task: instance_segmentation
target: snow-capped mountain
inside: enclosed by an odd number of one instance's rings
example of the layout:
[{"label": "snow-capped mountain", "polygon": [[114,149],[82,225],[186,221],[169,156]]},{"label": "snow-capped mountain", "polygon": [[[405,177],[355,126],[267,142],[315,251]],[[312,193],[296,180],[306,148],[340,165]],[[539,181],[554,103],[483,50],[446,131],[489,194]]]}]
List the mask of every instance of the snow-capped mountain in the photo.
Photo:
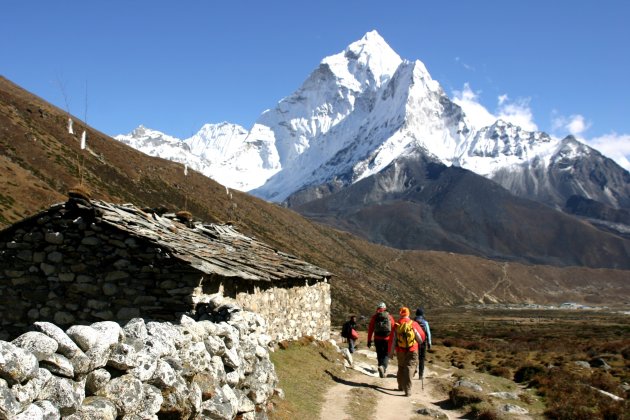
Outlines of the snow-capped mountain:
[{"label": "snow-capped mountain", "polygon": [[448,165],[460,166],[496,181],[513,193],[562,208],[570,195],[578,194],[616,208],[630,206],[630,174],[591,148],[572,139],[555,139],[542,132],[529,132],[509,123],[497,120],[492,126],[475,129],[461,108],[446,95],[437,81],[433,80],[422,62],[402,60],[375,30],[339,53],[323,59],[298,90],[261,115],[249,132],[241,127],[226,124],[205,126],[197,135],[182,141],[163,135],[163,145],[145,129],[138,129],[129,135],[116,137],[147,153],[169,158],[167,150],[173,153],[173,160],[189,159],[189,166],[230,187],[246,191],[268,200],[280,202],[300,197],[299,202],[311,200],[354,183],[381,171],[395,160],[421,152]]}]

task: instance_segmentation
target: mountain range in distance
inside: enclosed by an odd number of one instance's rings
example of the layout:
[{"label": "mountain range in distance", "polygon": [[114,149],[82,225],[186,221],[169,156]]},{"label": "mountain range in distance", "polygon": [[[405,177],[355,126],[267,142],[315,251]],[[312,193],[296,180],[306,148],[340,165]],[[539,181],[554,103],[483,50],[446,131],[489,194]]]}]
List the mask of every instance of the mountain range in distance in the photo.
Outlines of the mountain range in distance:
[{"label": "mountain range in distance", "polygon": [[116,139],[145,153],[180,162],[225,185],[289,207],[313,219],[344,229],[377,243],[401,249],[428,249],[464,253],[504,260],[565,266],[576,265],[630,269],[630,174],[612,160],[571,136],[558,140],[541,131],[531,132],[503,120],[479,128],[444,92],[439,83],[432,78],[422,62],[401,59],[375,30],[337,54],[324,58],[299,89],[280,101],[274,108],[264,111],[250,130],[230,123],[206,124],[198,133],[184,141],[141,126],[128,135],[118,135]]}]

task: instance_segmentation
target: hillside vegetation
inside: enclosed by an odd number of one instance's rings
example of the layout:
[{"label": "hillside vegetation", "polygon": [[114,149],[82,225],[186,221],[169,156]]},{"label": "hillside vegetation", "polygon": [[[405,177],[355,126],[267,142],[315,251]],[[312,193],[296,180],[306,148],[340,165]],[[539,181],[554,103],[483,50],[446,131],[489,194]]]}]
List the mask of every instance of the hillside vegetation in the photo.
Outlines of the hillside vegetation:
[{"label": "hillside vegetation", "polygon": [[93,197],[118,203],[131,202],[140,207],[163,207],[175,211],[185,208],[197,218],[209,222],[232,221],[241,232],[258,238],[277,248],[332,271],[333,319],[340,320],[350,312],[370,314],[378,301],[385,300],[390,306],[422,304],[426,307],[446,306],[474,302],[526,302],[549,303],[567,301],[598,303],[623,302],[630,294],[630,271],[612,269],[564,268],[507,263],[451,253],[423,251],[401,251],[369,243],[350,234],[311,222],[292,211],[237,191],[229,191],[223,186],[193,171],[185,177],[183,165],[142,154],[89,127],[86,150],[81,151],[79,145],[83,124],[74,117],[74,135],[68,134],[66,113],[0,77],[0,228],[65,199],[68,190],[80,182],[79,162],[83,162],[82,177]]}]

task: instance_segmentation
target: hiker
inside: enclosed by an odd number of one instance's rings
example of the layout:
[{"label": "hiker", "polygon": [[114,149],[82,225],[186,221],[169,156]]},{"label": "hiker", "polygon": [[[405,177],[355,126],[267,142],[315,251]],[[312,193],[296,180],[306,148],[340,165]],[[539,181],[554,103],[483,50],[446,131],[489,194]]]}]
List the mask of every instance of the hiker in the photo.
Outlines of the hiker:
[{"label": "hiker", "polygon": [[420,347],[419,352],[419,360],[418,367],[419,379],[423,379],[424,366],[427,350],[430,350],[432,345],[431,337],[431,333],[428,321],[424,317],[424,309],[420,307],[416,309],[416,315],[415,320],[421,327],[425,333],[426,339]]},{"label": "hiker", "polygon": [[358,337],[357,330],[356,317],[355,315],[351,315],[348,321],[345,322],[342,327],[341,336],[347,340],[349,352],[353,353],[355,349],[355,344]]},{"label": "hiker", "polygon": [[[425,338],[424,332],[418,323],[409,318],[410,312],[407,307],[401,307],[399,313],[400,317],[394,328],[394,339],[395,349],[397,356],[398,368],[397,375],[398,389],[404,392],[407,397],[411,395],[412,381],[411,381],[418,363],[418,352],[420,345],[424,342]],[[394,351],[392,345],[392,350],[390,350],[389,357],[393,359]]]},{"label": "hiker", "polygon": [[374,338],[374,343],[377,355],[378,371],[380,377],[383,378],[386,372],[388,365],[388,357],[393,339],[393,327],[395,323],[394,318],[387,312],[386,303],[382,302],[377,305],[376,313],[371,318],[368,329],[367,345],[369,349],[372,344],[372,338]]}]

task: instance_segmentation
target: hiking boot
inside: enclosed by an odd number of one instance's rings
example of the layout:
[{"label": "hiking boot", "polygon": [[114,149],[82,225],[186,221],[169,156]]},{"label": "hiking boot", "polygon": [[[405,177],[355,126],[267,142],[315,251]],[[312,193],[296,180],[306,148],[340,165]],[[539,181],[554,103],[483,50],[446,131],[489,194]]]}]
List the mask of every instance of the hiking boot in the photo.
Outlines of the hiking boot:
[{"label": "hiking boot", "polygon": [[409,391],[405,391],[405,397],[409,397],[410,396],[410,392]]},{"label": "hiking boot", "polygon": [[378,366],[378,371],[380,378],[383,378],[384,376],[384,368],[382,366]]}]

